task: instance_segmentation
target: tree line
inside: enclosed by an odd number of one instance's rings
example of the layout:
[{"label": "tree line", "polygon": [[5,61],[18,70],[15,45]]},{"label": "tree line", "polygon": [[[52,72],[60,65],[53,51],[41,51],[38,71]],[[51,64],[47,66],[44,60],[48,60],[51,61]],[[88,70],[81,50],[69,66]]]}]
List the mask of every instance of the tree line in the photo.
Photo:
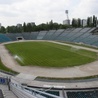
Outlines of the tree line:
[{"label": "tree line", "polygon": [[[19,26],[7,26],[6,28],[3,26],[1,26],[0,31],[0,33],[15,33],[30,32],[38,31],[51,30],[64,29],[74,27],[83,27],[82,22],[83,21],[79,18],[77,19],[73,18],[72,21],[71,25],[57,24],[59,23],[54,22],[51,20],[50,22],[44,23],[37,25],[34,24],[33,26],[31,23],[25,23],[24,21],[23,25]],[[94,14],[93,17],[88,17],[87,19],[87,23],[86,27],[96,27],[97,26],[97,22],[98,22],[97,18]]]},{"label": "tree line", "polygon": [[65,29],[71,26],[55,23],[57,22],[53,22],[52,19],[50,22],[44,23],[37,25],[33,25],[30,23],[26,23],[24,22],[22,26],[19,27],[15,26],[10,26],[6,27],[6,28],[2,26],[0,30],[0,33],[16,33],[29,32],[39,31],[50,30],[64,29]]},{"label": "tree line", "polygon": [[[88,17],[86,21],[86,26],[84,27],[96,27],[98,23],[98,22],[97,18],[94,14],[93,17]],[[79,17],[78,19],[73,18],[72,21],[72,27],[83,27],[83,19],[82,21]]]}]

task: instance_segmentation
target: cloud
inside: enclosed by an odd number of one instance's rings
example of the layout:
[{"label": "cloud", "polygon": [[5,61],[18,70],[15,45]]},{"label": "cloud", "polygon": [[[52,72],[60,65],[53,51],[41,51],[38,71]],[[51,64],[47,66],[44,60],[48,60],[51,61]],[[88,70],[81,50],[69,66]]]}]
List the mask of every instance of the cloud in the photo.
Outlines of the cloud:
[{"label": "cloud", "polygon": [[5,26],[10,25],[16,25],[17,23],[30,22],[35,22],[37,24],[49,22],[51,20],[53,20],[55,22],[62,23],[62,21],[66,19],[65,10],[69,10],[69,17],[71,18],[75,17],[76,18],[80,17],[81,18],[87,18],[88,16],[97,15],[97,11],[98,13],[97,8],[98,1],[96,0],[9,0],[3,1],[5,0],[0,0],[0,20],[1,18],[0,22]]},{"label": "cloud", "polygon": [[[4,0],[0,0],[0,4],[10,4],[18,2],[20,2],[20,0]],[[21,0],[22,1],[24,0]]]},{"label": "cloud", "polygon": [[97,8],[98,4],[98,0],[80,0],[79,4],[75,6],[71,15],[73,17],[79,18],[79,17],[83,18],[87,18],[89,16],[96,15],[97,17],[98,13]]},{"label": "cloud", "polygon": [[[3,5],[1,4],[0,12],[1,12],[0,16],[1,16],[5,17],[9,24],[13,24],[11,23],[15,24],[15,22],[20,22],[20,23],[25,21],[26,22],[34,21],[35,22],[38,24],[39,23],[50,21],[51,19],[58,22],[59,21],[60,23],[60,21],[62,22],[61,18],[62,20],[61,16],[65,15],[64,12],[65,9],[68,4],[69,0],[60,0],[62,1],[56,0],[35,0],[37,1],[33,0],[22,0],[22,2],[14,2],[11,4],[10,5],[6,3],[7,4]],[[14,0],[10,0],[10,2],[12,1]]]}]

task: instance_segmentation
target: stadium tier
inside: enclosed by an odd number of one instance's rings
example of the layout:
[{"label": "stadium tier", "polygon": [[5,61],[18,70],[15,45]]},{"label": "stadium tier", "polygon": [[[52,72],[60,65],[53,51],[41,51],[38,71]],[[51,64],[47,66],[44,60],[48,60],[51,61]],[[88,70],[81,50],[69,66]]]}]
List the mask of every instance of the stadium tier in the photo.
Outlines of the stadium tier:
[{"label": "stadium tier", "polygon": [[56,40],[66,40],[64,39],[68,37],[66,36],[70,35],[68,34],[74,30],[73,28],[71,29],[67,29],[59,36],[58,36]]},{"label": "stadium tier", "polygon": [[73,35],[77,35],[77,33],[79,33],[82,28],[78,28],[73,30],[72,30],[65,36],[64,40],[67,41],[69,40],[67,39],[70,39]]},{"label": "stadium tier", "polygon": [[39,33],[40,32],[31,32],[30,36],[30,40],[36,40]]},{"label": "stadium tier", "polygon": [[97,98],[98,96],[98,90],[93,90],[91,91],[78,91],[74,92],[76,91],[67,92],[67,96],[69,96],[66,98]]},{"label": "stadium tier", "polygon": [[7,33],[6,36],[12,40],[13,41],[19,40],[17,39],[20,37],[22,37],[22,34],[20,33]]},{"label": "stadium tier", "polygon": [[7,42],[12,40],[4,34],[0,34],[0,42]]},{"label": "stadium tier", "polygon": [[32,33],[28,32],[26,33],[22,33],[22,35],[25,40],[29,40],[30,38],[30,34]]},{"label": "stadium tier", "polygon": [[93,28],[88,28],[88,30],[84,32],[80,32],[82,33],[79,37],[78,36],[76,40],[73,41],[77,42],[82,42],[86,39],[88,39],[91,35],[92,37],[92,35],[91,31],[95,29]]},{"label": "stadium tier", "polygon": [[70,41],[70,39],[72,39],[74,35],[75,35],[83,28],[79,28],[75,29],[67,35],[67,39],[65,40]]},{"label": "stadium tier", "polygon": [[[20,83],[27,80],[23,80],[19,78],[18,77],[5,75],[7,78],[6,78],[0,77],[0,81],[4,80],[2,81],[4,82],[0,82],[0,98],[98,98],[98,89],[97,87],[93,88],[63,88],[63,86],[59,87],[61,86],[48,87],[50,86],[46,87],[44,87],[30,86],[24,83]],[[12,77],[10,78],[7,77]],[[75,82],[70,82],[73,83]],[[10,81],[8,80],[10,79]],[[37,80],[36,82],[38,82]],[[32,81],[33,83],[33,80]],[[5,97],[6,96],[8,97]]]},{"label": "stadium tier", "polygon": [[55,30],[57,31],[53,33],[50,39],[50,40],[54,40],[65,30],[63,29],[58,29],[60,30]]},{"label": "stadium tier", "polygon": [[49,30],[45,36],[42,38],[45,40],[50,40],[52,36],[56,31],[57,30]]},{"label": "stadium tier", "polygon": [[45,35],[46,35],[47,31],[40,31],[37,37],[37,40],[42,40]]},{"label": "stadium tier", "polygon": [[0,42],[3,42],[12,41],[10,40],[14,41],[22,39],[25,40],[54,40],[63,41],[70,42],[83,43],[89,45],[98,46],[97,41],[98,43],[98,35],[93,34],[92,30],[93,31],[97,29],[95,28],[68,28],[66,29],[53,30],[45,31],[26,33],[25,32],[23,33],[12,33],[4,34],[0,34]]}]

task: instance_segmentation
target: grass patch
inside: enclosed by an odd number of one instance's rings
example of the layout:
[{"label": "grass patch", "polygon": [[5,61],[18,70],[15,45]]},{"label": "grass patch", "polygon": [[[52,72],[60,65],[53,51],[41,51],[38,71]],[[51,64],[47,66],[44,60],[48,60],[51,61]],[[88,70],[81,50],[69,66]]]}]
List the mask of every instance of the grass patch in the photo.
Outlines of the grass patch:
[{"label": "grass patch", "polygon": [[0,71],[5,73],[18,74],[18,73],[8,68],[2,64],[1,59],[0,61]]},{"label": "grass patch", "polygon": [[30,65],[35,66],[52,67],[69,67],[76,66],[84,64],[89,63],[96,60],[97,56],[98,55],[94,52],[89,51],[75,48],[76,47],[71,47],[57,44],[49,42],[21,42],[17,43],[7,44],[5,45],[6,47],[16,60],[23,66]]},{"label": "grass patch", "polygon": [[61,78],[49,77],[45,77],[39,76],[34,79],[40,81],[46,81],[50,80],[54,81],[52,80],[57,81],[61,80],[59,81],[67,80],[82,80],[87,79],[98,78],[98,75],[94,75],[92,76],[88,76],[82,77],[78,77],[66,78]]}]

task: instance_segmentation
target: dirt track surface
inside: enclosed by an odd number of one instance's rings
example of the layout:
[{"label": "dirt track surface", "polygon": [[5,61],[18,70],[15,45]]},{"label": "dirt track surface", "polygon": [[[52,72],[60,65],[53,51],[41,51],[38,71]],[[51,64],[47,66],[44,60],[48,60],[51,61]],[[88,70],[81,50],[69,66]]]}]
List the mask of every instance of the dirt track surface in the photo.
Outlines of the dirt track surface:
[{"label": "dirt track surface", "polygon": [[[38,76],[51,77],[59,77],[63,78],[74,77],[81,77],[94,75],[98,75],[98,61],[97,61],[87,64],[75,67],[67,68],[47,68],[37,67],[33,66],[35,67],[27,66],[21,66],[15,61],[14,57],[10,55],[8,51],[4,46],[4,44],[0,44],[0,57],[3,64],[7,67],[11,69],[20,73],[29,74],[34,76]],[[79,46],[71,45],[63,43],[55,42],[51,41],[51,42],[59,44],[72,46],[77,47],[79,48],[88,50],[98,52],[98,50],[94,49],[86,48]]]}]

